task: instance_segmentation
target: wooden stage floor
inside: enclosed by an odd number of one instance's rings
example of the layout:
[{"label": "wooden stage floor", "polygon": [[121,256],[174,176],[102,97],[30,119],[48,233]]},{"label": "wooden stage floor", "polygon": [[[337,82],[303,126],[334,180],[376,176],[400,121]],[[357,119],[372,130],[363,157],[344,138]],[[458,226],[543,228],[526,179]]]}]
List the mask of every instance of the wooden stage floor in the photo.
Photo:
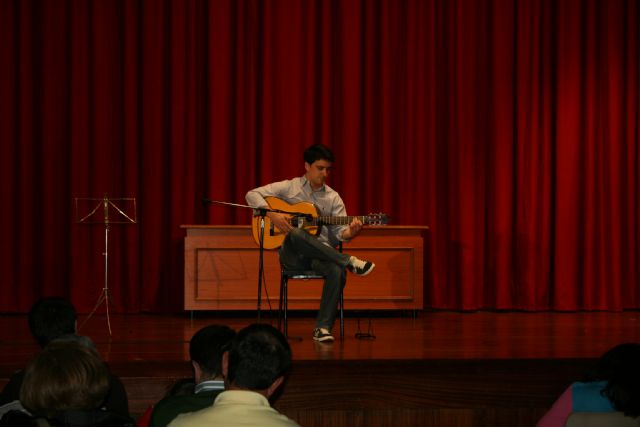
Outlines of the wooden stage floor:
[{"label": "wooden stage floor", "polygon": [[[383,426],[532,426],[570,382],[579,379],[600,355],[617,343],[640,342],[640,312],[538,313],[506,312],[480,312],[468,313],[423,311],[414,318],[410,313],[375,313],[370,317],[376,339],[372,340],[355,339],[359,321],[362,332],[366,331],[369,318],[362,313],[347,312],[344,340],[330,345],[315,343],[310,336],[313,325],[313,313],[294,313],[289,322],[289,335],[304,337],[302,341],[291,341],[295,364],[284,390],[273,405],[305,427],[326,426],[372,427]],[[209,323],[223,323],[237,330],[256,321],[255,313],[226,313],[196,312],[192,319],[189,313],[172,315],[110,315],[112,337],[108,333],[107,320],[103,314],[93,316],[84,324],[86,315],[79,318],[80,332],[92,338],[102,356],[122,379],[129,395],[131,413],[137,417],[151,404],[160,399],[168,387],[178,378],[190,376],[188,341],[196,330]],[[30,336],[25,315],[0,315],[0,387],[15,369],[21,369],[38,349]],[[277,324],[277,319],[270,311],[263,311],[262,321]]]},{"label": "wooden stage floor", "polygon": [[[302,341],[290,340],[295,360],[324,360],[329,359],[352,360],[479,359],[528,359],[595,358],[614,345],[622,342],[633,341],[640,342],[640,312],[594,312],[566,313],[478,312],[468,313],[423,311],[413,317],[412,313],[375,313],[370,316],[358,313],[348,313],[345,322],[345,337],[331,345],[319,345],[310,338],[314,322],[311,313],[295,313],[289,320],[289,335],[303,337]],[[227,324],[236,330],[256,321],[255,313],[245,313],[238,315],[207,312],[195,312],[192,318],[189,313],[170,315],[131,315],[111,314],[110,319],[112,333],[110,337],[106,315],[98,314],[87,320],[85,315],[79,316],[79,332],[92,338],[104,359],[109,362],[148,361],[188,361],[188,342],[193,333],[203,326],[212,323]],[[25,315],[0,315],[0,367],[4,369],[22,365],[38,350],[29,333]],[[365,333],[370,319],[375,339],[355,339],[358,328]],[[277,325],[277,317],[270,312],[263,311],[261,321]],[[336,321],[335,335],[338,339],[338,326]]]},{"label": "wooden stage floor", "polygon": [[[343,360],[486,359],[528,359],[595,358],[614,345],[622,342],[633,341],[640,342],[640,312],[592,312],[566,313],[476,312],[470,313],[425,311],[416,313],[415,318],[410,312],[370,314],[348,313],[345,320],[345,336],[343,341],[338,339],[338,321],[335,328],[336,342],[331,345],[319,345],[310,338],[314,323],[311,313],[295,313],[289,319],[289,335],[302,337],[302,341],[290,340],[295,360],[314,360],[337,359]],[[97,314],[88,319],[82,314],[78,321],[80,333],[93,339],[103,358],[110,362],[145,361],[177,361],[188,360],[188,343],[194,332],[210,323],[226,324],[237,330],[258,320],[253,313],[244,313],[236,316],[223,313],[195,312],[192,318],[189,313],[163,315],[155,314],[125,315],[111,314],[110,319],[112,333],[110,337],[106,315]],[[26,315],[0,315],[0,366],[22,366],[37,349],[29,332]],[[359,330],[366,332],[370,320],[375,339],[356,339],[355,334]],[[277,325],[277,317],[271,312],[263,311],[261,321]]]}]

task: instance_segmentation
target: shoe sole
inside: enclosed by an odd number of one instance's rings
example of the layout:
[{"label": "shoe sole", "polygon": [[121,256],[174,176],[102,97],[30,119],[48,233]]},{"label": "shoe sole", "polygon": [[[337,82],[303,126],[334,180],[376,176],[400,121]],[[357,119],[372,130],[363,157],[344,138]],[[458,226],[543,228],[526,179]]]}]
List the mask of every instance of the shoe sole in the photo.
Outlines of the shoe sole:
[{"label": "shoe sole", "polygon": [[359,274],[354,272],[355,275],[362,277],[366,276],[371,273],[374,269],[376,264],[372,263],[371,267],[366,271],[362,273]]}]

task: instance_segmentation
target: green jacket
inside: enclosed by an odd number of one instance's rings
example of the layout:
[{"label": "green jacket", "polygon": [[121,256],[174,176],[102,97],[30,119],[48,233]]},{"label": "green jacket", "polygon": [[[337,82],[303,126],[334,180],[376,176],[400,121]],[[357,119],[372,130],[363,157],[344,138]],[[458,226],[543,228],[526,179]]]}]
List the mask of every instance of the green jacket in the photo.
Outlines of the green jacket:
[{"label": "green jacket", "polygon": [[208,390],[196,394],[172,396],[166,397],[155,405],[149,423],[149,427],[166,427],[175,418],[180,414],[184,413],[197,411],[204,408],[212,405],[217,395],[224,390]]}]

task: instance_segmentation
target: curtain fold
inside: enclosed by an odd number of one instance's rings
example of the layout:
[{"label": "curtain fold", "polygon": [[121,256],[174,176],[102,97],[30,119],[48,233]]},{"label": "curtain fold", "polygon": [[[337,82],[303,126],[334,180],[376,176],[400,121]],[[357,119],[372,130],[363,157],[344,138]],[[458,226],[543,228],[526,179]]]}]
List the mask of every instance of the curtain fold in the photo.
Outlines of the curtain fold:
[{"label": "curtain fold", "polygon": [[[0,179],[1,287],[0,312],[25,312],[40,295],[69,296],[81,312],[90,312],[103,286],[105,234],[109,240],[108,279],[115,311],[124,313],[181,311],[183,288],[183,224],[249,224],[251,211],[202,205],[202,197],[243,204],[247,189],[303,174],[302,150],[315,141],[330,145],[337,157],[329,184],[340,191],[351,215],[385,211],[396,225],[428,225],[425,305],[439,310],[640,310],[639,231],[640,12],[637,2],[628,0],[273,0],[0,0]],[[75,200],[136,197],[138,224],[78,224]]]}]

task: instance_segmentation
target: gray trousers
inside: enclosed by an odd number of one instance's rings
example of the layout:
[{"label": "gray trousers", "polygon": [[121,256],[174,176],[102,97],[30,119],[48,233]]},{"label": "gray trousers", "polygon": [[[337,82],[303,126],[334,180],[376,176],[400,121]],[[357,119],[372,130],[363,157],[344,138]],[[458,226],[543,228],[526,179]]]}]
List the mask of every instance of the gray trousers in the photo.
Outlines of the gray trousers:
[{"label": "gray trousers", "polygon": [[331,330],[336,317],[340,293],[345,283],[346,267],[349,261],[350,256],[320,242],[316,237],[311,235],[302,229],[294,228],[287,234],[279,251],[280,262],[285,269],[313,270],[325,276],[319,311],[316,320],[316,328],[322,327]]}]

